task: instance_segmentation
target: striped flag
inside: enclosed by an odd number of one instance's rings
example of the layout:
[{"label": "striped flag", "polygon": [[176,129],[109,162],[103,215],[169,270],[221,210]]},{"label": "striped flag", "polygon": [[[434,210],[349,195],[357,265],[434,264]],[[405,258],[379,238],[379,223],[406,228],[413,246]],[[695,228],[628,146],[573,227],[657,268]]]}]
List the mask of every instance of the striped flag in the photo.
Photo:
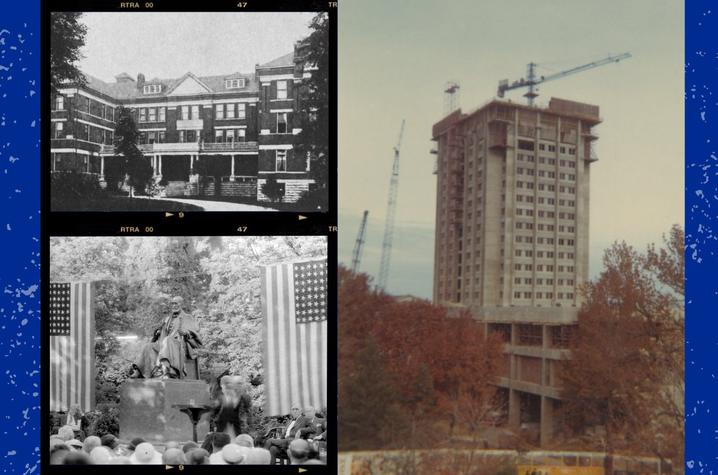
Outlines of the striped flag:
[{"label": "striped flag", "polygon": [[94,287],[92,283],[50,283],[49,308],[50,343],[50,411],[66,411],[73,405],[77,404],[83,412],[95,409],[95,349]]},{"label": "striped flag", "polygon": [[288,414],[293,403],[305,407],[310,405],[319,410],[327,406],[327,259],[300,262],[284,263],[265,267],[263,277],[264,349],[264,377],[266,404],[266,415],[274,416]]}]

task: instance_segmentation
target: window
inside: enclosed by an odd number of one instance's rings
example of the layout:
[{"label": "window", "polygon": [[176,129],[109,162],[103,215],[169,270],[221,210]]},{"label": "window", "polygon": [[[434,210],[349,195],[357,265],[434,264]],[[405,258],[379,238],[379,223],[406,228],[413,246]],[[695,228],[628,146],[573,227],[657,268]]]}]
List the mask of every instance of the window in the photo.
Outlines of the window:
[{"label": "window", "polygon": [[229,79],[225,80],[225,88],[228,89],[244,88],[245,86],[245,79],[243,78],[239,78],[237,79]]},{"label": "window", "polygon": [[246,133],[245,129],[238,129],[237,131],[238,141],[245,141],[245,133]]},{"label": "window", "polygon": [[555,145],[548,145],[548,151],[553,152],[555,152],[556,148]]},{"label": "window", "polygon": [[160,143],[164,143],[165,141],[165,133],[164,131],[160,131],[158,135],[158,142]]},{"label": "window", "polygon": [[159,84],[153,84],[149,85],[144,85],[143,92],[145,94],[152,94],[161,92],[161,85]]},{"label": "window", "polygon": [[285,150],[277,150],[276,153],[276,171],[286,171],[286,165],[287,151]]},{"label": "window", "polygon": [[189,106],[185,105],[184,104],[181,108],[181,120],[187,120],[190,118],[189,115]]},{"label": "window", "polygon": [[[522,324],[518,326],[518,343],[522,345],[535,346],[541,346],[543,339],[543,330],[542,326],[538,325],[532,325]],[[530,298],[530,292],[529,295],[525,298]]]},{"label": "window", "polygon": [[160,107],[159,110],[159,120],[160,122],[164,122],[166,119],[166,111],[165,107]]},{"label": "window", "polygon": [[226,119],[234,119],[235,117],[235,104],[226,104]]},{"label": "window", "polygon": [[191,108],[191,118],[196,120],[200,118],[199,111],[199,106],[197,105],[192,105]]},{"label": "window", "polygon": [[145,108],[140,108],[139,111],[139,122],[146,122],[147,120],[147,109]]},{"label": "window", "polygon": [[240,119],[245,119],[246,117],[246,104],[244,103],[238,103],[237,106],[237,118]]},{"label": "window", "polygon": [[63,134],[64,128],[64,123],[62,122],[54,122],[55,131],[54,138],[61,138],[65,135]]},{"label": "window", "polygon": [[216,130],[215,133],[215,142],[220,143],[224,142],[224,138],[222,130]]},{"label": "window", "polygon": [[278,113],[277,116],[277,133],[280,134],[284,134],[288,133],[287,120],[287,113]]},{"label": "window", "polygon": [[182,130],[180,130],[179,133],[179,142],[182,143],[188,142],[187,141],[187,136],[186,131]]},{"label": "window", "polygon": [[215,107],[215,119],[220,120],[224,119],[224,105],[222,104],[216,104]]},{"label": "window", "polygon": [[277,81],[277,99],[287,99],[287,81]]},{"label": "window", "polygon": [[225,141],[228,143],[233,143],[235,140],[235,130],[233,129],[229,129],[225,131]]},{"label": "window", "polygon": [[55,104],[56,106],[56,110],[64,110],[64,96],[60,95],[59,94],[56,98]]},{"label": "window", "polygon": [[149,108],[148,118],[149,122],[156,122],[157,120],[157,115],[156,117],[157,111],[157,109],[155,108]]}]

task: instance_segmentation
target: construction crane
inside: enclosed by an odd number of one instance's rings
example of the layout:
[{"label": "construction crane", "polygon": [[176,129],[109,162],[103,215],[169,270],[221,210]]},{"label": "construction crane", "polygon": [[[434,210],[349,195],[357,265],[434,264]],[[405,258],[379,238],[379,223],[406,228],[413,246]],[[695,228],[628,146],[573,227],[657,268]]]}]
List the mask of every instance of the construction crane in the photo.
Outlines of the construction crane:
[{"label": "construction crane", "polygon": [[537,63],[529,63],[527,66],[527,77],[513,82],[510,85],[507,79],[501,80],[498,86],[497,97],[504,97],[505,92],[511,90],[526,87],[528,87],[528,91],[524,95],[527,99],[529,105],[533,105],[535,99],[538,95],[538,84],[560,78],[611,63],[615,63],[631,57],[630,53],[626,52],[616,56],[608,56],[602,59],[585,64],[566,70],[546,76],[537,76],[536,71]]},{"label": "construction crane", "polygon": [[356,273],[359,267],[360,262],[364,244],[367,221],[368,214],[368,210],[364,210],[363,216],[355,243],[352,255],[352,260],[351,269],[352,273]]},{"label": "construction crane", "polygon": [[385,231],[383,241],[379,275],[377,284],[380,289],[386,289],[390,264],[393,236],[398,191],[400,147],[404,129],[405,121],[402,120],[399,136],[397,144],[394,148],[394,155],[392,171],[390,182],[387,212],[385,224]]}]

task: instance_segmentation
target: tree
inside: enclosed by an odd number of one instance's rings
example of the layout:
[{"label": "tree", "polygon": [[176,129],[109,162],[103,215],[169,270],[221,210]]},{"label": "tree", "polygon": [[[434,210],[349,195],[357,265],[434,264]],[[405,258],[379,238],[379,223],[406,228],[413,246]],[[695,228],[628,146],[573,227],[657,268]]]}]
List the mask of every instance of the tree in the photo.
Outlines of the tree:
[{"label": "tree", "polygon": [[85,77],[77,67],[76,62],[83,58],[79,50],[84,46],[87,27],[79,22],[82,12],[51,12],[50,49],[50,85],[53,92],[60,88],[64,82],[70,82],[79,85],[85,84]]},{"label": "tree", "polygon": [[676,226],[672,230],[664,248],[658,250],[651,245],[644,255],[625,243],[616,243],[604,253],[604,270],[596,281],[588,283],[584,289],[585,302],[580,311],[576,336],[571,346],[571,358],[564,362],[561,373],[566,421],[577,433],[591,426],[602,426],[605,431],[605,447],[591,447],[610,451],[623,448],[682,461],[683,425],[682,398],[675,389],[683,387],[683,231]]},{"label": "tree", "polygon": [[327,188],[330,176],[329,161],[329,127],[330,123],[329,110],[329,21],[327,13],[320,13],[313,18],[310,27],[313,31],[308,37],[303,40],[297,49],[299,56],[299,62],[305,70],[310,70],[311,75],[305,83],[300,96],[299,114],[301,118],[301,132],[298,137],[298,143],[295,147],[295,152],[301,156],[308,156],[310,164],[310,176],[315,182],[316,188],[304,194],[314,196],[313,201],[327,202]]},{"label": "tree", "polygon": [[131,110],[120,106],[117,110],[117,123],[114,136],[115,154],[119,156],[119,165],[117,168],[117,172],[127,176],[127,179],[132,195],[135,189],[144,192],[152,177],[153,171],[149,161],[145,159],[137,146],[139,135]]}]

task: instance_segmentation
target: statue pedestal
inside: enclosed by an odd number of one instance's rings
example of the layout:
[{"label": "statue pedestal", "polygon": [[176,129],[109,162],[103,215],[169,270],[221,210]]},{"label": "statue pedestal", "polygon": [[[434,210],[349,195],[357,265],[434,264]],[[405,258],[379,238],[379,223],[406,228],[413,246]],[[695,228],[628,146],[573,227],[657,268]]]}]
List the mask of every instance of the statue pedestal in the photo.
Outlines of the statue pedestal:
[{"label": "statue pedestal", "polygon": [[[127,379],[120,388],[119,429],[119,438],[128,441],[139,436],[150,442],[165,442],[170,441],[187,442],[193,439],[193,425],[189,417],[173,405],[201,405],[210,404],[209,384],[201,380]],[[208,416],[206,414],[197,425],[197,435],[199,442],[204,439],[209,430]]]}]

